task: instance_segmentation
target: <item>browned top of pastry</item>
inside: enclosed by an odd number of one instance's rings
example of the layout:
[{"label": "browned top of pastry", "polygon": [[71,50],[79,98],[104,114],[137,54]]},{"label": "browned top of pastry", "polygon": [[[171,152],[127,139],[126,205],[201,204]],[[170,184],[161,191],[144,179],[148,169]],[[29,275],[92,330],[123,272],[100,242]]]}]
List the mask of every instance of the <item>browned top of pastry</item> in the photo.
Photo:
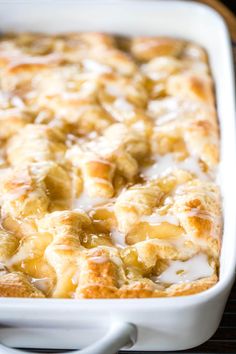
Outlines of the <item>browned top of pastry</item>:
[{"label": "browned top of pastry", "polygon": [[125,38],[99,33],[75,33],[55,35],[25,33],[13,34],[0,37],[0,195],[1,217],[0,242],[0,296],[17,297],[101,298],[167,297],[193,294],[207,289],[217,282],[222,228],[220,193],[215,180],[219,158],[219,131],[214,100],[213,84],[205,50],[197,44],[178,39],[161,37],[143,37]]}]

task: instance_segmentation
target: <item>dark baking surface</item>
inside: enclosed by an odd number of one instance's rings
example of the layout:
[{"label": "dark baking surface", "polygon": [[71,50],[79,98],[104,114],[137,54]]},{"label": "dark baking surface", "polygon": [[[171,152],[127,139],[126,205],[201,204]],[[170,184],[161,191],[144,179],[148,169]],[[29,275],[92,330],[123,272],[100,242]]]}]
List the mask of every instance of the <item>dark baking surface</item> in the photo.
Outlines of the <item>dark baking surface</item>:
[{"label": "dark baking surface", "polygon": [[232,12],[236,13],[236,1],[234,0],[221,0],[221,2],[222,2],[230,9],[231,9]]}]

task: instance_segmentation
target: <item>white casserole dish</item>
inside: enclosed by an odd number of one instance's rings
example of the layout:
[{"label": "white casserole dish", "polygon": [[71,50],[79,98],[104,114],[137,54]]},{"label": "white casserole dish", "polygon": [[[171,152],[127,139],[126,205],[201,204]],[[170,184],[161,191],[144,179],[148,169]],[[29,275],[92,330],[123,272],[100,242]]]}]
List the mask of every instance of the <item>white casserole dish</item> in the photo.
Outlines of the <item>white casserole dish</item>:
[{"label": "white casserole dish", "polygon": [[[0,298],[0,343],[12,347],[72,349],[84,348],[104,335],[113,322],[119,321],[103,342],[84,353],[112,353],[128,341],[130,334],[135,335],[134,327],[128,326],[127,322],[134,324],[137,329],[137,340],[131,350],[182,350],[199,345],[211,337],[218,326],[234,279],[236,259],[236,225],[235,210],[236,190],[235,186],[236,174],[235,94],[232,55],[229,36],[222,18],[213,10],[206,6],[192,2],[176,1],[162,1],[120,0],[114,1],[90,0],[78,1],[74,0],[38,1],[0,1],[0,30],[61,32],[66,31],[104,31],[129,35],[165,35],[194,41],[205,47],[209,55],[212,72],[216,87],[217,106],[221,130],[221,160],[219,178],[223,200],[224,218],[224,229],[221,259],[220,280],[213,288],[196,295],[174,298],[111,300],[75,300]],[[0,353],[13,353],[1,346]],[[112,346],[105,349],[108,344]]]}]

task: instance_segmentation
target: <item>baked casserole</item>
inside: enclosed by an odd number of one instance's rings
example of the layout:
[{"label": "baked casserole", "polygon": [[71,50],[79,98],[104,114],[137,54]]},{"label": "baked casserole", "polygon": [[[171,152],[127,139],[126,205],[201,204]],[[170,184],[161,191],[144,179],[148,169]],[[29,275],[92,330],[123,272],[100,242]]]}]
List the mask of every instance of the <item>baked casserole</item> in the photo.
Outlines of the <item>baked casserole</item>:
[{"label": "baked casserole", "polygon": [[126,38],[98,33],[76,33],[53,35],[24,33],[3,35],[0,39],[0,112],[1,163],[0,184],[1,216],[0,245],[0,297],[108,298],[168,297],[194,294],[207,289],[217,283],[222,229],[220,192],[216,180],[217,168],[219,161],[219,130],[215,106],[213,84],[206,52],[197,44],[178,39],[159,37],[140,37]]}]

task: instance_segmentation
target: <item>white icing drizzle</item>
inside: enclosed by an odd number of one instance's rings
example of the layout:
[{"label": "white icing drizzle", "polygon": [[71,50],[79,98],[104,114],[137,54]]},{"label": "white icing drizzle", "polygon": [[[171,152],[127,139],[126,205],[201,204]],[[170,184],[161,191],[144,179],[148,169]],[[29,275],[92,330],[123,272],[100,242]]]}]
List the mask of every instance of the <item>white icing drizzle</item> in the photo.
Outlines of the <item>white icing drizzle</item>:
[{"label": "white icing drizzle", "polygon": [[11,103],[16,107],[21,108],[25,108],[25,104],[22,99],[18,96],[13,96],[11,100]]},{"label": "white icing drizzle", "polygon": [[86,211],[87,211],[99,205],[104,204],[110,201],[110,198],[90,197],[85,191],[81,193],[79,198],[75,198],[73,202],[72,209],[72,210],[80,208]]},{"label": "white icing drizzle", "polygon": [[109,258],[107,256],[101,255],[103,256],[94,256],[89,258],[89,260],[90,260],[94,263],[100,264],[105,263],[109,261]]},{"label": "white icing drizzle", "polygon": [[173,158],[171,154],[167,154],[158,158],[156,162],[149,167],[142,169],[141,174],[143,176],[152,179],[156,178],[158,176],[163,174],[164,172],[167,173],[170,171],[172,162],[173,162]]},{"label": "white icing drizzle", "polygon": [[[9,172],[10,173],[11,172],[11,168],[7,168],[9,167],[5,168],[0,168],[0,178],[3,178],[7,176]],[[0,156],[0,165],[2,162],[2,160]]]},{"label": "white icing drizzle", "polygon": [[112,241],[113,244],[117,247],[123,248],[127,247],[127,245],[125,241],[125,235],[117,230],[118,229],[111,229],[111,233],[110,234]]},{"label": "white icing drizzle", "polygon": [[196,255],[190,259],[186,261],[170,261],[169,267],[163,272],[160,276],[156,277],[156,281],[159,282],[171,284],[175,284],[186,283],[194,281],[202,278],[209,277],[214,273],[213,268],[209,265],[207,255],[201,253]]},{"label": "white icing drizzle", "polygon": [[[159,127],[175,120],[178,125],[179,120],[183,121],[187,119],[199,119],[204,118],[205,114],[212,114],[212,111],[210,107],[202,103],[194,101],[187,100],[183,100],[176,97],[167,97],[162,99],[150,101],[148,105],[148,110],[149,114],[155,122],[155,126]],[[210,140],[213,138],[209,136]]]},{"label": "white icing drizzle", "polygon": [[178,118],[178,113],[174,111],[172,112],[173,111],[169,112],[163,115],[158,118],[157,123],[158,126],[169,122],[174,120]]},{"label": "white icing drizzle", "polygon": [[40,64],[44,65],[53,64],[55,63],[56,64],[60,62],[61,58],[60,54],[56,53],[52,53],[47,55],[41,56],[28,56],[16,57],[16,58],[12,63],[10,66],[11,67],[15,67],[23,64],[32,65],[36,64],[36,65]]},{"label": "white icing drizzle", "polygon": [[133,128],[137,131],[141,133],[143,133],[145,130],[145,122],[140,120],[138,121],[133,124],[132,123],[132,128]]},{"label": "white icing drizzle", "polygon": [[202,60],[202,56],[203,52],[202,48],[200,48],[197,46],[193,44],[189,44],[185,49],[185,55],[189,56],[190,58],[196,60],[194,61],[201,60]]},{"label": "white icing drizzle", "polygon": [[145,222],[147,222],[152,225],[158,225],[164,222],[178,226],[179,225],[179,221],[177,217],[174,215],[168,214],[162,215],[155,213],[152,214],[147,216],[144,215],[140,220],[140,221]]},{"label": "white icing drizzle", "polygon": [[118,97],[114,102],[113,104],[116,109],[127,112],[133,112],[134,108],[133,107],[126,99],[122,97]]},{"label": "white icing drizzle", "polygon": [[[91,141],[86,144],[87,149],[93,151],[99,151],[99,154],[105,156],[110,153],[114,150],[114,142],[108,142],[108,140],[103,137],[99,137],[98,139]],[[104,161],[103,159],[102,161]]]},{"label": "white icing drizzle", "polygon": [[101,74],[111,72],[111,68],[110,67],[100,63],[94,60],[88,59],[86,59],[82,61],[82,63],[86,71],[87,70],[96,73]]},{"label": "white icing drizzle", "polygon": [[[25,97],[33,99],[40,97],[41,104],[46,106],[49,99],[54,100],[54,94],[62,104],[56,115],[56,119],[50,120],[49,125],[53,127],[60,123],[60,116],[67,116],[69,104],[72,104],[72,117],[85,113],[90,109],[90,98],[96,96],[99,75],[113,71],[111,67],[92,59],[83,59],[82,64],[76,64],[72,70],[66,71],[59,68],[56,76],[46,78],[39,73],[32,81],[35,91],[26,93]],[[200,238],[196,240],[194,235],[185,234],[180,236],[157,241],[174,245],[181,254],[180,259],[190,258],[185,261],[176,260],[170,261],[167,269],[158,276],[150,278],[158,284],[158,283],[175,284],[187,283],[213,275],[214,269],[209,265],[207,254],[196,252],[204,252],[209,246],[207,241]],[[117,165],[103,159],[110,159],[111,153],[120,147],[125,149],[128,143],[118,131],[113,131],[115,135],[99,136],[95,131],[81,138],[69,134],[67,138],[67,147],[71,147],[71,152],[67,152],[68,158],[72,157],[74,165],[80,167],[82,174],[84,166],[80,163],[95,162],[111,166],[111,177]],[[207,106],[188,100],[184,100],[174,97],[168,97],[147,102],[147,112],[153,120],[153,128],[164,132],[169,127],[168,123],[173,122],[173,130],[176,122],[184,123],[186,119],[198,119],[208,111]],[[191,156],[181,161],[175,159],[175,154],[171,153],[156,157],[152,165],[141,170],[141,175],[149,180],[166,174],[177,169],[182,169],[191,172],[203,181],[208,181],[212,176],[203,172],[194,147],[185,138],[189,153],[196,156]],[[95,183],[113,186],[109,180],[97,177],[89,179],[84,172],[83,181],[85,189],[77,199],[74,195],[72,206],[72,210],[80,209],[96,213],[97,206],[113,212],[115,203],[119,197],[122,205],[139,209],[140,205],[148,212],[149,206],[144,204],[141,197],[135,201],[122,201],[122,192],[115,198],[92,197],[88,195],[89,188]],[[157,208],[149,215],[144,215],[138,220],[153,225],[167,223],[178,226],[182,224],[182,218],[195,216],[212,222],[210,235],[214,237],[220,225],[220,217],[208,211],[193,209],[187,212],[172,214],[171,207],[165,215],[160,215]],[[135,106],[127,97],[126,87],[116,82],[105,85],[106,94],[110,96],[110,100],[100,103],[120,121],[133,114]],[[122,260],[118,256],[120,249],[127,247],[124,234],[116,228],[110,228],[110,238],[113,244],[118,250],[113,247],[103,246],[107,251],[97,257],[93,250],[85,250],[88,261],[102,266],[105,262],[112,262],[118,266],[122,266]],[[155,70],[155,66],[148,64],[141,65],[141,71],[154,80],[162,80],[171,75],[168,71],[168,66],[173,60],[173,66],[176,59],[156,58],[156,62],[160,63],[160,70]],[[187,189],[185,184],[176,188],[171,196],[165,199],[164,204],[172,206],[177,198],[192,192],[200,197],[208,195],[215,201],[216,197],[213,191],[198,191],[194,186]],[[12,113],[20,113],[25,107],[24,101],[18,96],[6,96],[0,92],[0,101],[3,107],[9,110],[0,112],[5,120],[4,114],[8,115],[11,106]],[[30,243],[23,248],[23,242],[6,266],[10,266],[22,262],[21,267],[26,267],[25,259],[36,257]],[[24,57],[12,65],[41,63],[46,65],[60,62],[62,58],[59,54],[51,54],[43,56]],[[11,193],[3,195],[7,202],[26,194],[27,198],[37,198],[37,191],[31,191],[24,181],[24,176],[22,176],[22,185]],[[37,288],[44,292],[48,292],[52,286],[52,279],[46,278],[30,278],[31,283]],[[186,64],[185,70],[200,72],[206,71],[207,65],[201,62],[187,61],[178,65]],[[186,55],[195,59],[201,59],[202,51],[193,45],[186,50]],[[132,127],[142,134],[145,130],[145,123],[139,119]],[[50,119],[50,113],[43,113],[36,118],[36,122],[43,123]],[[156,45],[155,40],[151,40],[146,43],[140,44],[139,49],[146,49]],[[42,160],[48,154],[42,149],[34,154],[35,159]],[[74,250],[75,246],[63,244],[54,245],[57,249],[66,250]],[[81,272],[77,269],[71,280],[73,284],[78,285]],[[0,276],[7,271],[5,266],[0,260]],[[32,168],[32,173],[38,174],[37,168],[42,169],[42,164]],[[0,169],[0,177],[3,178],[9,169]],[[218,144],[217,137],[208,136],[212,143]],[[90,284],[88,278],[88,286],[102,286],[98,283]],[[79,100],[89,98],[87,105]],[[89,268],[81,275],[92,273]],[[4,159],[0,158],[0,164],[5,163]],[[79,241],[79,235],[73,237]],[[77,82],[81,82],[79,90]],[[31,134],[32,141],[36,138]],[[114,289],[113,285],[106,288]],[[74,143],[79,145],[73,148]],[[77,109],[75,102],[78,101]],[[161,82],[160,87],[165,84]]]},{"label": "white icing drizzle", "polygon": [[197,192],[198,197],[202,197],[203,199],[206,195],[210,198],[214,200],[215,200],[216,196],[216,195],[215,191],[207,190],[202,191],[196,190],[196,187],[194,186],[188,186],[187,189],[185,185],[180,185],[176,188],[175,193],[178,196],[186,195],[186,193],[191,192],[193,192],[195,194]]},{"label": "white icing drizzle", "polygon": [[45,293],[47,293],[51,287],[52,283],[51,285],[51,279],[47,277],[43,278],[31,278],[31,283],[38,289]]},{"label": "white icing drizzle", "polygon": [[200,210],[196,208],[192,208],[190,211],[186,212],[183,213],[188,217],[192,217],[196,216],[203,219],[207,220],[211,220],[213,215],[210,214],[209,211],[205,210]]},{"label": "white icing drizzle", "polygon": [[111,261],[119,267],[120,266],[123,264],[121,258],[117,257],[119,256],[114,255],[110,255],[110,257]]},{"label": "white icing drizzle", "polygon": [[72,99],[76,100],[86,98],[94,93],[96,89],[96,83],[90,81],[86,82],[85,81],[82,85],[81,83],[80,90],[77,92],[69,92],[71,91],[65,92],[65,97],[63,92],[62,95],[63,99],[74,100]]},{"label": "white icing drizzle", "polygon": [[179,109],[180,111],[179,103],[178,99],[174,97],[168,97],[161,100],[153,100],[149,102],[148,107],[148,111],[155,121],[157,125],[161,125],[175,119],[179,116]]},{"label": "white icing drizzle", "polygon": [[77,285],[78,285],[79,281],[80,272],[78,270],[74,275],[71,280],[72,282],[72,284]]},{"label": "white icing drizzle", "polygon": [[169,153],[163,156],[159,156],[154,164],[149,167],[144,168],[141,172],[141,175],[147,178],[152,179],[153,179],[159,176],[169,173],[174,170],[177,169],[183,169],[195,174],[198,178],[205,181],[209,180],[209,178],[207,174],[202,171],[198,162],[196,158],[191,156],[192,157],[188,157],[184,160],[179,162],[174,159],[174,154]]},{"label": "white icing drizzle", "polygon": [[106,89],[109,95],[110,94],[111,96],[118,97],[123,97],[124,95],[124,93],[123,88],[116,85],[108,84],[110,85],[106,85]]}]

